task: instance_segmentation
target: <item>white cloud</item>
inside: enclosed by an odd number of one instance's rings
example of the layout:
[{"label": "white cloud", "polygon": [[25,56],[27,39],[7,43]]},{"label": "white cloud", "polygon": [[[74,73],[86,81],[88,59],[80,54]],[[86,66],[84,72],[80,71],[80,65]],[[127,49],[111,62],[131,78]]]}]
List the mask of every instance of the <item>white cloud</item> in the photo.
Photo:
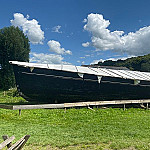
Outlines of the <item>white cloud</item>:
[{"label": "white cloud", "polygon": [[31,58],[30,56],[30,62],[42,63],[51,64],[62,64],[67,62],[63,62],[64,58],[60,55],[51,54],[37,53],[32,53],[30,54]]},{"label": "white cloud", "polygon": [[71,55],[73,53],[69,50],[65,50],[64,48],[61,48],[61,44],[57,41],[52,40],[48,41],[48,43],[47,43],[50,49],[48,49],[52,52],[54,52],[58,54],[67,54]]},{"label": "white cloud", "polygon": [[[84,27],[84,30],[86,30],[90,32],[92,34],[90,46],[91,45],[95,47],[97,51],[102,50],[104,51],[109,50],[113,50],[122,53],[126,53],[130,55],[142,55],[150,53],[150,41],[149,43],[150,35],[150,26],[146,27],[144,27],[135,32],[131,32],[126,35],[124,35],[124,31],[114,31],[112,32],[108,29],[107,29],[110,24],[109,20],[105,20],[101,14],[89,14],[87,18],[87,22]],[[84,42],[83,46],[85,44]]]},{"label": "white cloud", "polygon": [[27,19],[29,19],[29,15],[27,15],[26,19],[23,14],[19,13],[15,13],[14,16],[14,20],[10,20],[11,24],[15,26],[21,27],[24,33],[25,34],[27,35],[29,39],[32,44],[42,44],[42,43],[44,39],[44,33],[41,29],[41,27],[38,23],[38,21],[34,19],[30,20]]},{"label": "white cloud", "polygon": [[30,16],[27,14],[26,19],[29,19]]},{"label": "white cloud", "polygon": [[80,57],[80,59],[85,59],[85,57]]},{"label": "white cloud", "polygon": [[84,43],[82,43],[83,48],[84,47],[87,47],[91,44],[88,42]]},{"label": "white cloud", "polygon": [[85,55],[85,57],[90,57],[92,55],[87,55],[89,54]]},{"label": "white cloud", "polygon": [[83,23],[86,23],[87,21],[87,19],[85,19],[84,18]]},{"label": "white cloud", "polygon": [[98,60],[94,60],[89,64],[98,64],[98,62],[104,62],[104,60],[102,59]]},{"label": "white cloud", "polygon": [[98,60],[94,60],[89,64],[98,64],[98,62],[103,62],[107,60],[117,61],[118,60],[125,60],[129,58],[135,57],[137,56],[131,55],[130,56],[122,57],[113,58],[103,59]]},{"label": "white cloud", "polygon": [[135,57],[137,56],[131,55],[129,56],[123,57],[111,58],[105,60],[109,60],[116,61],[119,60],[125,60],[129,58]]},{"label": "white cloud", "polygon": [[83,66],[85,63],[85,61],[80,62],[82,63]]},{"label": "white cloud", "polygon": [[52,32],[61,33],[63,32],[61,31],[59,31],[61,27],[59,24],[58,26],[56,26],[52,28]]}]

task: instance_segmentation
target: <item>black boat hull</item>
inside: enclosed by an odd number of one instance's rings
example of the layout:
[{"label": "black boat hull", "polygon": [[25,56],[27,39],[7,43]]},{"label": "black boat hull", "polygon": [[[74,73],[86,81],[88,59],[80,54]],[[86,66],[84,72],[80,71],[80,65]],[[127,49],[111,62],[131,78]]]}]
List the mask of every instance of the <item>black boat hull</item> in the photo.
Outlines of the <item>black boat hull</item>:
[{"label": "black boat hull", "polygon": [[[131,99],[145,99],[150,98],[150,89],[149,82],[147,81],[142,81],[140,85],[135,85],[133,84],[133,80],[116,78],[110,77],[102,77],[102,79],[100,83],[98,83],[98,80],[96,75],[92,75],[84,74],[84,78],[79,77],[78,73],[47,69],[40,68],[36,68],[32,69],[16,65],[13,65],[16,81],[17,86],[18,90],[25,99],[29,101],[37,101],[43,103],[65,103],[69,102],[90,101],[112,100]],[[147,85],[142,85],[142,84],[146,84]]]}]

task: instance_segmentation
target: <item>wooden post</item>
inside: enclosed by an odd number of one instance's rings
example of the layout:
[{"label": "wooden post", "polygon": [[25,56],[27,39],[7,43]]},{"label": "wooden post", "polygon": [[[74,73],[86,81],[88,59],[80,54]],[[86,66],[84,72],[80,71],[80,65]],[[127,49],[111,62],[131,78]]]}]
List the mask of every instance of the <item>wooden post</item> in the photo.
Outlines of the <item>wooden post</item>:
[{"label": "wooden post", "polygon": [[96,110],[92,109],[89,105],[88,108],[89,109],[93,111],[94,111]]},{"label": "wooden post", "polygon": [[21,109],[19,109],[19,115],[21,115]]},{"label": "wooden post", "polygon": [[123,110],[125,110],[125,103],[124,106]]},{"label": "wooden post", "polygon": [[98,111],[99,106],[98,108],[98,104],[96,107]]},{"label": "wooden post", "polygon": [[149,104],[147,102],[147,107],[145,108],[149,109]]},{"label": "wooden post", "polygon": [[65,106],[64,111],[66,114],[66,108]]},{"label": "wooden post", "polygon": [[4,90],[4,96],[6,96],[6,92]]}]

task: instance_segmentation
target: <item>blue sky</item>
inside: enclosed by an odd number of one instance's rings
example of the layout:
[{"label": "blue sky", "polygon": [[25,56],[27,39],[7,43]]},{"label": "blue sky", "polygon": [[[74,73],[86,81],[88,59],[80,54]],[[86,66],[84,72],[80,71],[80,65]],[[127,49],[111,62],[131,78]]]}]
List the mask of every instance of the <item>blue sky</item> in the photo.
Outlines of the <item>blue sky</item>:
[{"label": "blue sky", "polygon": [[[123,58],[142,55],[150,53],[150,42],[146,39],[150,38],[150,0],[42,0],[1,0],[0,19],[0,28],[13,25],[17,26],[19,21],[24,20],[24,23],[19,22],[20,28],[30,37],[31,51],[30,57],[32,62],[47,63],[63,63],[65,64],[70,63],[75,65],[88,64],[101,60]],[[21,14],[24,18],[20,18]],[[33,23],[33,19],[37,21]],[[32,33],[35,34],[33,38]],[[18,15],[14,16],[17,12]]]}]

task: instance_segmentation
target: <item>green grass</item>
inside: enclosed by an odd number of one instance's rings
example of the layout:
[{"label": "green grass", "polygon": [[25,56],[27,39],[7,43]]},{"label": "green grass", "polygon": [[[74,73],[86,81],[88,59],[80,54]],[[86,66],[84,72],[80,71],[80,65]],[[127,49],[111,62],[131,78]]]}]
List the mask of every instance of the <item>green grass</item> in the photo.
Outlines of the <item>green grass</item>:
[{"label": "green grass", "polygon": [[[137,108],[130,108],[124,111],[120,108],[94,109],[95,111],[85,108],[80,109],[67,109],[66,113],[63,109],[50,109],[28,110],[22,110],[21,116],[18,115],[18,111],[10,110],[0,109],[0,135],[8,134],[10,136],[15,135],[16,139],[18,139],[27,134],[30,134],[31,136],[24,149],[67,149],[71,150],[84,149],[101,149],[99,150],[108,149],[112,149],[116,150],[123,149],[127,149],[150,150],[150,111]],[[0,93],[0,103],[6,103],[7,99],[7,96],[4,97],[2,91]],[[14,99],[15,102],[23,101],[21,97],[16,98],[10,97],[12,104]],[[0,138],[0,142],[2,142],[2,138]]]},{"label": "green grass", "polygon": [[2,91],[0,88],[0,104],[16,104],[27,103],[27,101],[25,101],[22,97],[18,96],[18,94],[16,90],[17,89],[11,89],[8,91]]}]

